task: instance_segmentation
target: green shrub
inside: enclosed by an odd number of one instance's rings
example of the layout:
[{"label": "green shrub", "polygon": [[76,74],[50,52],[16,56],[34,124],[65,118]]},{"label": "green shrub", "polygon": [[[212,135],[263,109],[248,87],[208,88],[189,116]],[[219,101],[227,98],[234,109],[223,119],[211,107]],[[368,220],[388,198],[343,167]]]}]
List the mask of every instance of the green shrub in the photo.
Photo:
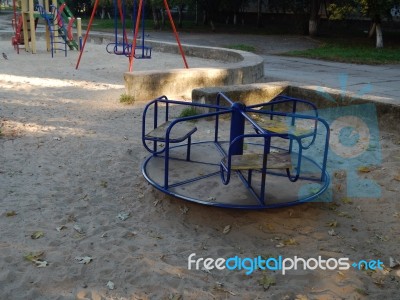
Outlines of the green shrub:
[{"label": "green shrub", "polygon": [[134,96],[130,95],[123,93],[125,94],[121,94],[120,99],[120,103],[127,104],[134,104],[135,100]]},{"label": "green shrub", "polygon": [[194,107],[190,106],[191,107],[187,107],[182,110],[179,116],[181,118],[186,117],[195,116],[201,113]]}]

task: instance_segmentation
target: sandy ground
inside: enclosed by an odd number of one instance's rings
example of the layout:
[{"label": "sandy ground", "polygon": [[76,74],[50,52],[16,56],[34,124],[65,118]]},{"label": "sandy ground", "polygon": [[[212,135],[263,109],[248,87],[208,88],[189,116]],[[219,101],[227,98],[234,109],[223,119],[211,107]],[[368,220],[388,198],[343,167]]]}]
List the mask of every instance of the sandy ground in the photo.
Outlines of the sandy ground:
[{"label": "sandy ground", "polygon": [[[390,258],[400,260],[400,208],[399,201],[400,135],[381,130],[383,164],[360,176],[374,178],[382,186],[382,196],[377,199],[345,198],[343,188],[343,174],[338,174],[333,181],[335,203],[313,203],[287,208],[262,211],[244,211],[213,208],[189,203],[166,196],[150,186],[141,175],[140,166],[147,154],[140,141],[142,104],[127,106],[119,103],[119,97],[123,92],[122,74],[127,68],[127,59],[107,54],[103,46],[89,44],[78,72],[74,69],[77,53],[69,52],[67,59],[60,54],[53,59],[41,49],[37,55],[13,52],[8,41],[0,42],[0,49],[8,54],[9,60],[0,59],[0,119],[2,130],[0,143],[0,299],[365,299],[397,299],[400,286],[400,271],[398,267],[389,268]],[[249,276],[242,271],[188,270],[188,256],[195,252],[197,257],[226,258],[237,255],[244,257],[271,256],[298,257],[350,258],[351,262],[363,259],[380,259],[386,267],[383,271],[349,270],[338,271],[308,270],[291,271],[284,275],[279,272],[257,270]],[[135,63],[136,69],[155,68],[174,68],[181,63],[179,57],[155,54],[152,60]],[[38,267],[23,257],[31,253],[42,253],[40,259],[49,262],[46,267]],[[193,65],[218,64],[201,60],[188,60]],[[92,257],[88,264],[79,264],[75,257]],[[121,212],[130,214],[125,221],[117,217]],[[114,282],[114,290],[106,286],[109,281]]]}]

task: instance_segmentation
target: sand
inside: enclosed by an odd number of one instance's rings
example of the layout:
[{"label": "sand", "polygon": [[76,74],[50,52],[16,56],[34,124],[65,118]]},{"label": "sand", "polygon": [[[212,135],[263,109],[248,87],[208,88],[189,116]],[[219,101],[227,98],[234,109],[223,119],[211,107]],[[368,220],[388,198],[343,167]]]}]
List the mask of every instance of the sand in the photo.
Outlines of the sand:
[{"label": "sand", "polygon": [[[377,199],[345,198],[343,174],[337,174],[333,181],[335,203],[311,203],[288,208],[259,211],[228,210],[193,204],[164,195],[148,184],[141,174],[140,166],[147,154],[140,141],[142,102],[129,106],[119,103],[119,96],[124,92],[122,74],[128,67],[126,58],[106,54],[104,45],[88,44],[78,72],[74,68],[78,54],[70,51],[66,59],[59,52],[53,60],[42,48],[36,55],[23,52],[18,56],[7,41],[1,41],[0,49],[8,54],[9,60],[0,59],[0,119],[2,130],[0,143],[0,299],[365,299],[397,299],[400,286],[400,271],[398,267],[389,268],[389,258],[400,260],[400,207],[399,203],[400,135],[381,130],[383,164],[360,176],[375,178],[382,188],[382,196]],[[386,267],[383,271],[360,271],[353,269],[340,271],[306,270],[291,271],[284,275],[279,272],[257,270],[249,276],[242,271],[188,270],[188,255],[196,252],[196,257],[227,258],[232,256],[251,257],[263,256],[349,258],[351,262],[363,259],[380,259]],[[156,53],[151,61],[134,62],[137,69],[154,68],[174,68],[181,63],[179,57]],[[39,267],[24,258],[28,253],[43,252],[40,259],[49,263],[46,267]],[[219,64],[211,61],[189,60],[194,65]],[[80,264],[76,257],[92,257],[88,264]],[[124,221],[117,217],[121,213],[129,216]],[[31,237],[35,232],[40,232],[38,240]],[[110,280],[115,285],[113,290],[107,284]]]}]

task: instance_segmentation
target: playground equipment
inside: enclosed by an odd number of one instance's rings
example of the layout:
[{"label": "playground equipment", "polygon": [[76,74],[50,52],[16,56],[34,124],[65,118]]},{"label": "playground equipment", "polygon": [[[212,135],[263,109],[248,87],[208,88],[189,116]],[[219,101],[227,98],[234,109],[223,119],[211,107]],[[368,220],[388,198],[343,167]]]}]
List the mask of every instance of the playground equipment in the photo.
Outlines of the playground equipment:
[{"label": "playground equipment", "polygon": [[[39,18],[43,18],[46,23],[46,40],[47,50],[52,52],[52,58],[56,50],[61,50],[67,53],[67,46],[71,49],[78,49],[79,47],[73,38],[72,29],[75,19],[63,0],[52,0],[52,5],[49,4],[49,0],[39,1],[39,4],[35,5],[33,0],[21,0],[21,12],[17,14],[17,0],[13,0],[14,12],[14,17],[12,23],[15,35],[12,38],[12,44],[19,54],[20,45],[24,45],[26,51],[31,51],[32,53],[36,53],[36,29]],[[59,44],[64,47],[60,49]],[[78,27],[80,26],[80,22],[78,22]],[[80,28],[78,28],[78,32],[80,32]]]},{"label": "playground equipment", "polygon": [[[318,197],[328,188],[330,180],[326,168],[330,132],[328,123],[319,117],[315,105],[308,101],[284,96],[278,96],[269,102],[248,106],[231,100],[223,94],[219,92],[215,105],[193,103],[171,100],[164,96],[157,98],[146,105],[143,114],[142,141],[144,146],[151,154],[144,162],[142,168],[143,175],[151,184],[164,193],[186,200],[207,205],[234,208],[255,209],[287,206],[310,201]],[[175,112],[182,107],[190,107],[202,113],[186,117],[172,118],[172,106]],[[312,152],[318,151],[319,157]],[[209,128],[212,124],[214,129],[202,129]]]},{"label": "playground equipment", "polygon": [[[36,9],[40,14],[42,18],[46,21],[46,23],[50,37],[50,46],[52,57],[54,56],[54,52],[58,50],[65,52],[65,56],[67,56],[67,39],[63,20],[61,16],[60,11],[55,6],[51,5],[50,8],[50,13],[46,12],[43,6],[37,5]],[[62,39],[58,39],[59,34],[61,35]],[[58,47],[59,44],[62,47]]]},{"label": "playground equipment", "polygon": [[[108,45],[106,49],[108,53],[113,52],[116,54],[129,56],[129,72],[132,72],[134,58],[151,58],[151,48],[144,45],[144,23],[142,26],[142,44],[138,47],[137,43],[140,21],[144,19],[144,13],[142,16],[142,10],[144,6],[144,0],[139,0],[139,4],[137,6],[137,15],[135,10],[133,16],[136,14],[135,28],[132,42],[128,44],[128,40],[126,30],[125,5],[125,0],[114,0],[114,6],[115,14],[118,10],[122,24],[123,32],[122,43],[118,39],[117,16],[115,15],[115,42]],[[171,13],[169,7],[167,0],[163,0],[164,5],[170,21],[184,64],[184,68],[189,68],[186,59]],[[94,4],[91,16],[83,42],[76,66],[76,69],[78,69],[90,31],[91,27],[98,5],[99,0],[96,0]],[[142,57],[135,54],[137,48],[142,49]],[[114,45],[113,49],[108,47]],[[136,5],[133,5],[133,9],[135,9]],[[133,52],[132,49],[136,49]]]},{"label": "playground equipment", "polygon": [[[128,22],[126,16],[127,9],[125,0],[114,0],[114,21],[115,39],[113,43],[109,43],[106,47],[106,51],[111,54],[130,56],[132,49],[132,44],[128,40],[128,32],[127,34]],[[152,48],[145,45],[145,35],[144,16],[144,12],[142,15],[142,24],[141,45],[136,45],[133,56],[137,59],[151,59],[151,52]],[[132,4],[132,31],[134,34],[135,23],[137,18],[138,4],[136,0]],[[120,17],[122,28],[122,38],[119,38],[118,20]],[[145,2],[142,2],[141,6],[145,6]],[[142,50],[139,53],[135,50]],[[117,17],[119,12],[119,18]],[[143,7],[140,9],[143,10]]]}]

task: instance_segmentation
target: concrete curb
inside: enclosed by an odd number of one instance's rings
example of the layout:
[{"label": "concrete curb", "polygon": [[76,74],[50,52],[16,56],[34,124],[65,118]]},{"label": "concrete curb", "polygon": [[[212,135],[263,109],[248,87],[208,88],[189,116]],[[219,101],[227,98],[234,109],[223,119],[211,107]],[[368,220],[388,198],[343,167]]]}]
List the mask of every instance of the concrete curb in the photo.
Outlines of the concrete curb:
[{"label": "concrete curb", "polygon": [[[318,90],[318,86],[306,86],[299,83],[278,81],[276,82],[262,83],[242,85],[224,86],[194,89],[192,93],[192,101],[196,103],[211,104],[215,104],[217,93],[221,92],[225,94],[231,99],[235,101],[239,101],[247,105],[271,101],[276,95],[283,95],[308,100],[316,104],[319,109],[331,108],[342,106],[349,106],[353,105],[371,103],[375,105],[380,129],[384,128],[389,131],[398,132],[398,123],[400,119],[400,105],[389,102],[385,98],[373,96],[360,97],[354,94],[350,93],[343,95],[341,91],[333,89],[325,89],[326,94],[322,95]],[[326,99],[328,94],[329,96],[330,100]]]},{"label": "concrete curb", "polygon": [[[133,96],[136,101],[147,101],[163,95],[167,95],[172,98],[191,99],[192,89],[213,86],[219,86],[255,83],[264,77],[264,69],[263,58],[255,54],[243,51],[212,47],[207,47],[188,45],[182,45],[186,55],[209,59],[220,60],[226,62],[226,67],[222,68],[205,68],[175,69],[163,71],[142,71],[128,72],[124,73],[126,93]],[[154,50],[170,53],[179,54],[177,45],[174,43],[148,41],[147,44],[153,47]]]}]

